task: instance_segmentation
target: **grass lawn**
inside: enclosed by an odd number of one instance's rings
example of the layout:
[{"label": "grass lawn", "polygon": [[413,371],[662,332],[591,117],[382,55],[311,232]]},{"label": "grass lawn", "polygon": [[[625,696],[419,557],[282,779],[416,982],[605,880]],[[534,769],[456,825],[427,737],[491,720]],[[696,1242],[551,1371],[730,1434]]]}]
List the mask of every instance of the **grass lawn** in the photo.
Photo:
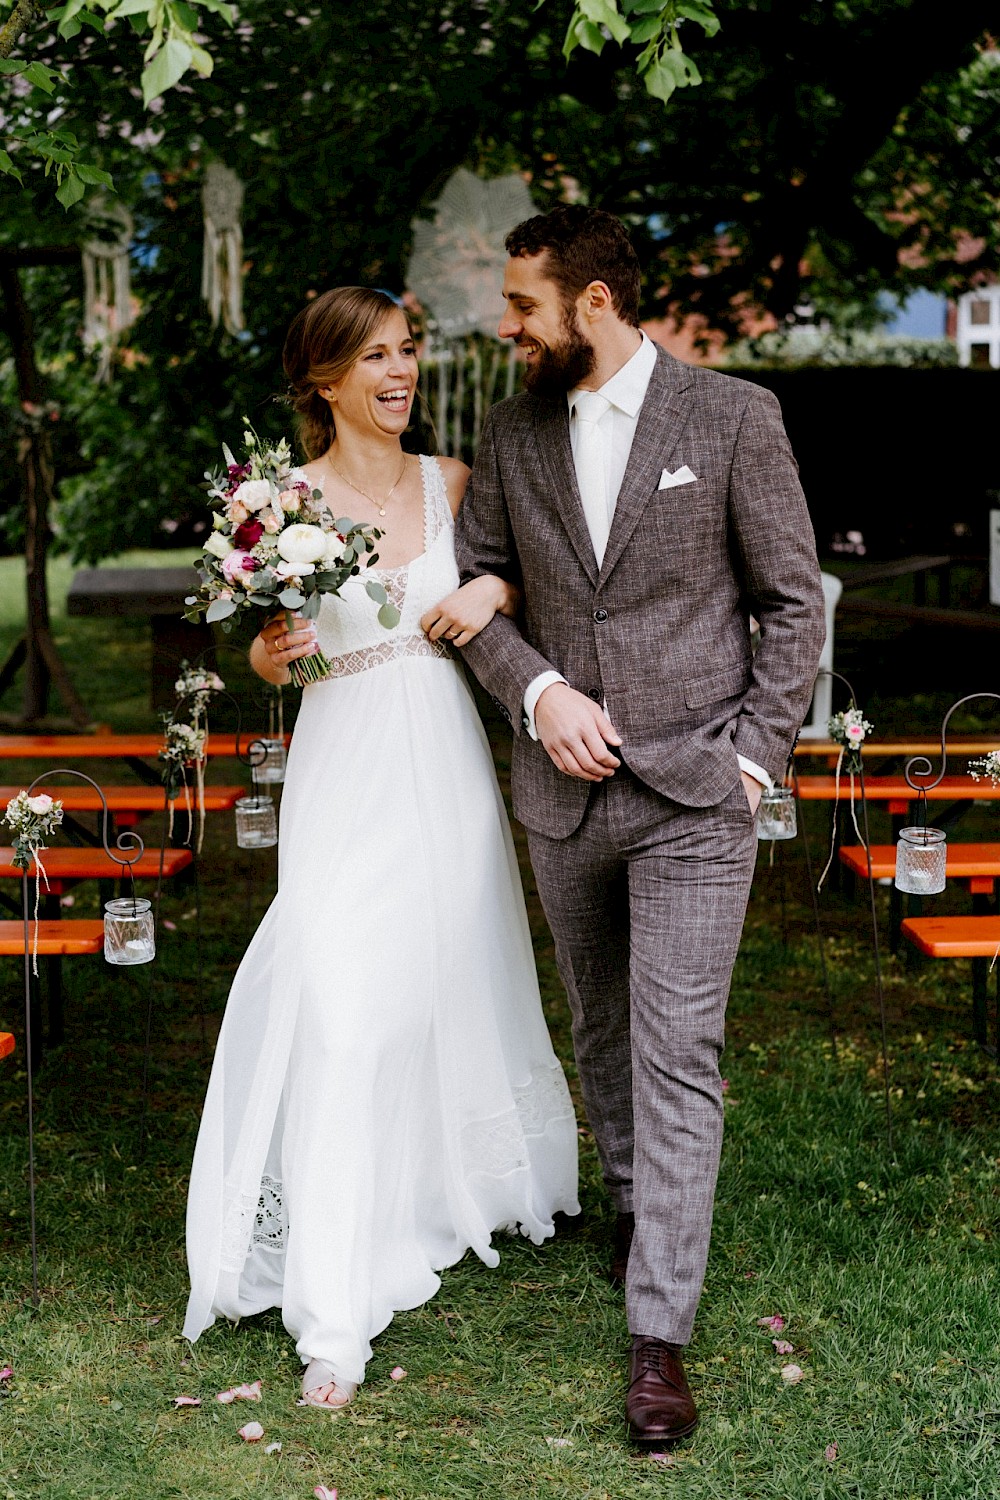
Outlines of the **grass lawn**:
[{"label": "grass lawn", "polygon": [[[604,1283],[611,1223],[589,1134],[581,1123],[584,1218],[577,1228],[543,1247],[505,1240],[500,1269],[490,1272],[471,1257],[445,1275],[441,1294],[421,1310],[399,1316],[381,1338],[357,1403],[339,1417],[296,1407],[298,1362],[276,1314],[212,1329],[193,1349],[179,1336],[186,1291],[182,1228],[187,1175],[215,1035],[234,966],[274,887],[274,851],[235,851],[229,818],[210,820],[200,885],[206,935],[198,973],[191,885],[166,893],[160,957],[150,969],[117,973],[95,958],[67,963],[67,1044],[49,1054],[37,1086],[41,1310],[30,1310],[20,962],[2,959],[0,1025],[19,1032],[19,1051],[0,1066],[0,1361],[15,1372],[0,1388],[0,1499],[92,1500],[143,1495],[213,1500],[310,1496],[318,1483],[338,1488],[340,1500],[523,1497],[629,1500],[631,1496],[797,1500],[968,1500],[1000,1494],[1000,1327],[997,1243],[1000,1158],[996,1069],[969,1041],[968,967],[886,959],[896,1158],[886,1152],[870,941],[863,907],[830,890],[821,898],[840,1035],[833,1048],[819,975],[800,841],[781,850],[783,864],[760,863],[731,1003],[726,1139],[708,1281],[688,1365],[704,1423],[665,1463],[629,1450],[623,1425],[624,1300]],[[141,627],[65,620],[57,628],[97,717],[114,724],[150,727]],[[526,881],[547,1016],[574,1085],[565,1006],[529,873]],[[148,983],[154,999],[152,1105],[147,1153],[137,1156],[142,1036]],[[261,1378],[262,1402],[218,1405],[215,1392]],[[978,807],[956,837],[997,837],[994,812]],[[237,1428],[258,1419],[280,1454],[240,1442]],[[794,1353],[779,1355],[758,1319],[778,1314]],[[931,909],[961,910],[968,897],[951,888]],[[96,897],[80,889],[73,915],[96,913]],[[825,817],[809,808],[815,860]],[[201,1396],[202,1407],[173,1410],[172,1397]],[[15,632],[17,616],[0,608],[0,631]],[[501,761],[506,753],[502,729],[490,726]],[[794,1384],[780,1374],[792,1362],[804,1373]]]}]

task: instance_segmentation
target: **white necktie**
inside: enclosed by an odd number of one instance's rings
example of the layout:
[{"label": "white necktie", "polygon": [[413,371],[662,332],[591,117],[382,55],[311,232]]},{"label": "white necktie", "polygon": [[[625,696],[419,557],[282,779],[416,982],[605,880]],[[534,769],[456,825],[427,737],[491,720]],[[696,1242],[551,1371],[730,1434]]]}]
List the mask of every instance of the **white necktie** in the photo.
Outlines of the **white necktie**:
[{"label": "white necktie", "polygon": [[584,513],[598,565],[602,565],[610,530],[610,518],[607,493],[605,436],[600,427],[600,420],[610,407],[610,402],[598,392],[581,391],[574,399],[574,416],[578,424],[575,466]]}]

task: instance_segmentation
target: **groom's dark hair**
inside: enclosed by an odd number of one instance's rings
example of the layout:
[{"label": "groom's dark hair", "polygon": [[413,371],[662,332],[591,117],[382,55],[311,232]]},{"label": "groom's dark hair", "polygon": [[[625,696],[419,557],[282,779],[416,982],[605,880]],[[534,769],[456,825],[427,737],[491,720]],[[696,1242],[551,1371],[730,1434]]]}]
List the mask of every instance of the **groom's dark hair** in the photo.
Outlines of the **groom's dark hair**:
[{"label": "groom's dark hair", "polygon": [[623,223],[614,214],[581,205],[560,205],[549,213],[535,216],[516,226],[506,237],[505,246],[510,257],[531,257],[546,251],[551,278],[560,288],[568,305],[572,304],[592,281],[603,281],[610,291],[615,312],[626,323],[638,327],[641,280],[639,261]]}]

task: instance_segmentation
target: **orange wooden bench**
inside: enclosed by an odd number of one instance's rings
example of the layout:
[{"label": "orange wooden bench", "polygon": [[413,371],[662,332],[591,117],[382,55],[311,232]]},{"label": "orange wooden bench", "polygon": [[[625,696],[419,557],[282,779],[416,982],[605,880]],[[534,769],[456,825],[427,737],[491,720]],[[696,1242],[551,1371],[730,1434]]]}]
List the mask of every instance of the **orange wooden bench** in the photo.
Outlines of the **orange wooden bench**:
[{"label": "orange wooden bench", "polygon": [[[114,865],[103,849],[66,847],[59,846],[44,850],[42,861],[51,894],[60,895],[69,886],[82,880],[96,879],[105,880],[129,876],[127,867]],[[163,855],[163,878],[173,878],[193,862],[192,850],[185,848],[167,848]],[[147,849],[130,868],[135,878],[158,878],[160,870],[160,851]],[[0,879],[20,879],[22,871],[13,864],[14,849],[10,846],[0,846]],[[28,871],[29,879],[34,879],[35,867],[33,863]]]},{"label": "orange wooden bench", "polygon": [[[940,756],[940,739],[906,740],[886,740],[874,739],[865,742],[863,754],[866,761],[876,758],[900,757],[907,759],[917,755],[927,755],[935,764]],[[977,757],[985,755],[997,748],[997,736],[990,739],[978,739],[970,738],[949,740],[949,758]],[[833,742],[802,738],[795,747],[795,757],[829,757],[835,762],[841,747]]]},{"label": "orange wooden bench", "polygon": [[[906,817],[921,795],[910,787],[903,776],[869,775],[865,775],[865,792],[868,800],[888,804],[887,811],[894,817]],[[947,775],[938,785],[927,792],[928,801],[957,801],[1000,800],[1000,788],[987,780],[973,781],[969,775]],[[798,794],[801,801],[833,801],[836,794],[836,778],[832,775],[800,775],[798,779]],[[848,778],[842,774],[840,780],[840,796],[842,801],[848,799],[850,791]],[[855,804],[859,802],[858,782],[855,778]]]},{"label": "orange wooden bench", "polygon": [[[37,949],[39,956],[73,956],[103,952],[104,925],[101,919],[44,919],[39,922]],[[0,956],[22,955],[24,951],[24,928],[21,920],[0,920]],[[35,951],[35,924],[32,920],[29,924],[29,951]]]},{"label": "orange wooden bench", "polygon": [[9,1055],[15,1050],[15,1039],[12,1034],[4,1032],[0,1032],[0,1059]]},{"label": "orange wooden bench", "polygon": [[[946,877],[966,883],[972,894],[990,896],[994,893],[996,881],[1000,876],[1000,843],[949,843],[946,847]],[[896,845],[871,845],[871,867],[874,880],[894,878],[896,863]],[[868,878],[868,856],[863,846],[845,846],[838,851],[841,862],[857,877]]]},{"label": "orange wooden bench", "polygon": [[989,1046],[987,1038],[987,985],[989,966],[1000,950],[1000,916],[974,916],[915,917],[904,919],[901,933],[921,952],[930,957],[951,959],[968,958],[973,960],[973,1031],[976,1041],[995,1058],[1000,1050],[1000,978],[998,978],[998,1009],[995,1045]]},{"label": "orange wooden bench", "polygon": [[[102,786],[109,810],[118,827],[132,826],[143,816],[160,812],[165,804],[162,786]],[[100,812],[101,798],[92,788],[81,783],[68,785],[46,782],[41,789],[61,801],[67,812]],[[227,811],[232,809],[239,797],[247,794],[244,786],[209,786],[204,789],[205,811]],[[17,795],[21,788],[14,786],[0,786],[0,811]],[[185,806],[183,795],[176,804],[180,809]]]},{"label": "orange wooden bench", "polygon": [[[58,764],[59,760],[135,758],[155,760],[164,743],[163,734],[34,735],[26,734],[0,734],[0,760],[44,758]],[[207,745],[208,758],[231,757],[235,756],[235,738],[233,734],[210,733]],[[264,730],[241,732],[240,747],[243,752],[254,739],[270,738]],[[291,734],[285,734],[286,745],[290,742]]]}]

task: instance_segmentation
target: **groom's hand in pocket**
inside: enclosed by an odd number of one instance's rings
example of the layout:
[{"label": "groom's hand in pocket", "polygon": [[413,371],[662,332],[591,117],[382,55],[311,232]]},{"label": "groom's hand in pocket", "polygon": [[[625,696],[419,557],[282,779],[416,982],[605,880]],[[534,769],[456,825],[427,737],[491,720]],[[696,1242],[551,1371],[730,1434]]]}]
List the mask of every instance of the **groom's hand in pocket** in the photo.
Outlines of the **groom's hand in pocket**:
[{"label": "groom's hand in pocket", "polygon": [[535,707],[535,726],[539,739],[555,765],[564,774],[592,782],[598,782],[612,776],[621,763],[609,747],[621,745],[621,740],[610,720],[599,704],[564,683],[553,683],[542,692]]}]

